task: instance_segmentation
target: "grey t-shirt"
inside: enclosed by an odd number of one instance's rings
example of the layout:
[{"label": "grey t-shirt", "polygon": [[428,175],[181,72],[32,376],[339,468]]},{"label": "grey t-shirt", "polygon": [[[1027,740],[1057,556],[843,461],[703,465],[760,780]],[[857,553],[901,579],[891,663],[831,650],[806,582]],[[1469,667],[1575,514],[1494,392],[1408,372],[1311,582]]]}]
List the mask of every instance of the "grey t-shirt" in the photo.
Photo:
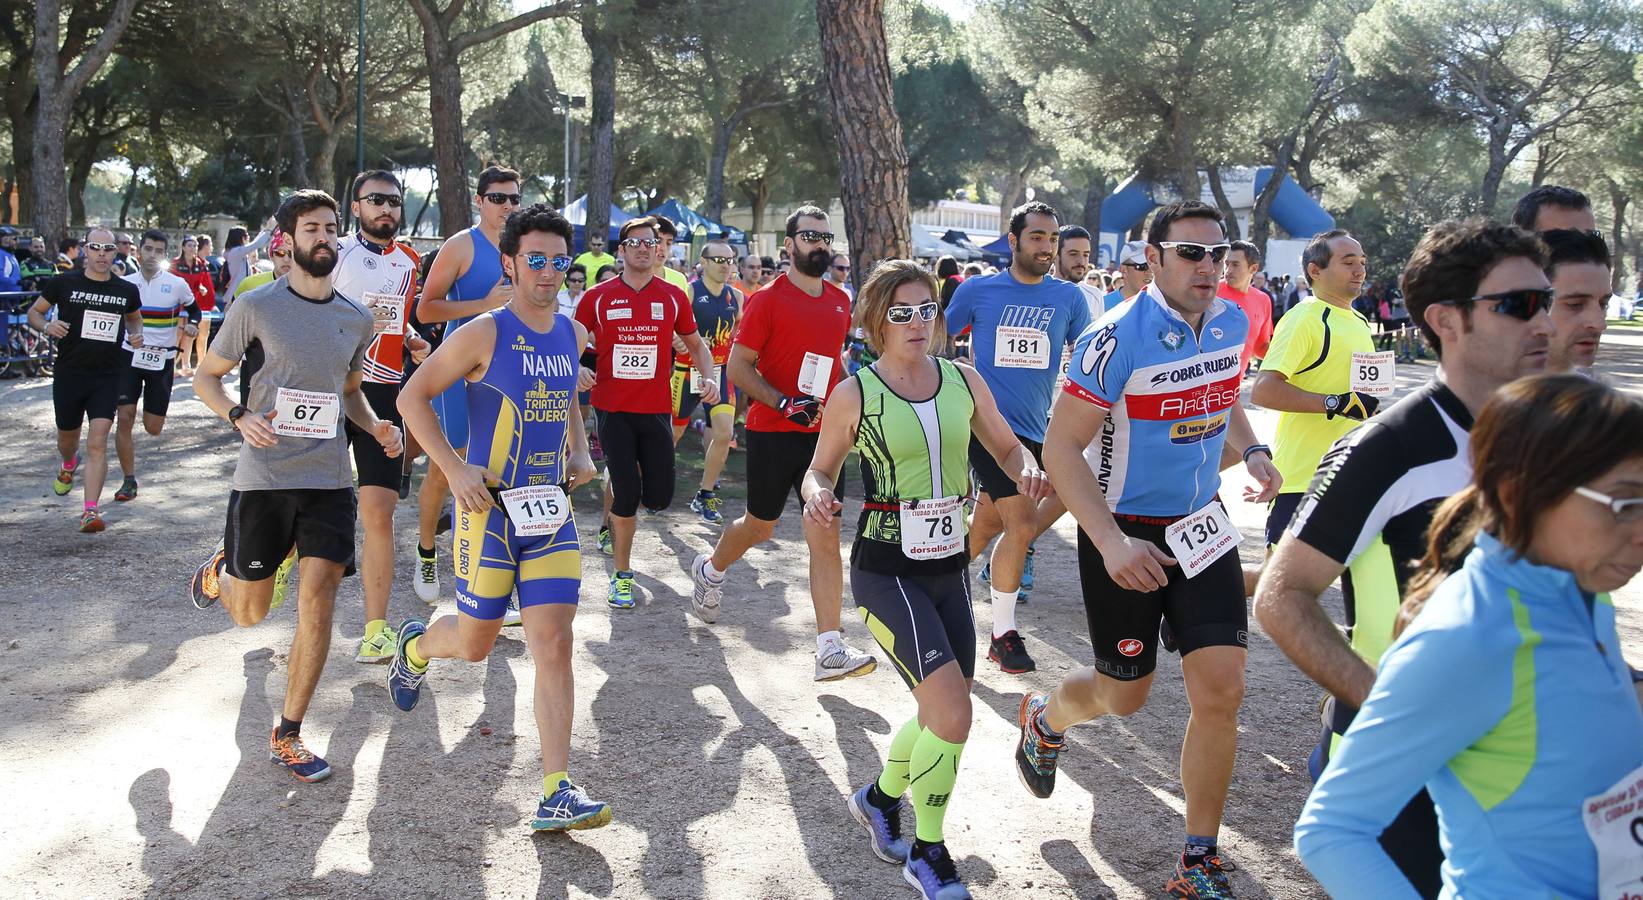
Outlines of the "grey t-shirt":
[{"label": "grey t-shirt", "polygon": [[260,449],[242,440],[232,486],[236,490],[335,489],[353,486],[341,398],[349,374],[361,371],[363,357],[374,336],[372,314],[335,291],[327,300],[317,302],[293,292],[284,277],[243,294],[228,310],[209,352],[232,361],[246,360],[241,376],[250,381],[246,415],[263,414],[275,408],[278,389],[282,388],[337,396],[339,407],[335,438],[315,438],[281,434],[274,446]]}]

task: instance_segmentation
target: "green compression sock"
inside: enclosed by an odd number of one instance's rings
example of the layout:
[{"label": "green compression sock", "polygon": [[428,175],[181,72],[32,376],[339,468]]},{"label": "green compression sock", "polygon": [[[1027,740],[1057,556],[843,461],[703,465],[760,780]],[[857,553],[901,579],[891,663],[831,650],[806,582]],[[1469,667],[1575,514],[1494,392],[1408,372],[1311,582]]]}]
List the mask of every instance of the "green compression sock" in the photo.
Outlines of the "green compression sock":
[{"label": "green compression sock", "polygon": [[959,761],[964,745],[947,742],[925,728],[915,744],[911,758],[911,797],[916,817],[916,835],[918,840],[930,843],[943,842],[943,821],[956,779]]},{"label": "green compression sock", "polygon": [[888,797],[899,798],[907,790],[909,779],[909,768],[915,745],[922,731],[916,715],[895,734],[889,747],[886,762],[877,783],[879,790]]}]

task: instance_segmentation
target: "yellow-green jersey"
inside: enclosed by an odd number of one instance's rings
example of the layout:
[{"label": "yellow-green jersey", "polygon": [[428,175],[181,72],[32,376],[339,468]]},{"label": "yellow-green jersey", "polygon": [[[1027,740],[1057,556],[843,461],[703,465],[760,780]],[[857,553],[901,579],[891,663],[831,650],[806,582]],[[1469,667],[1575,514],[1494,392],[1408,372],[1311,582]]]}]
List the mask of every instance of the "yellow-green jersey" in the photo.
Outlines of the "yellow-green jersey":
[{"label": "yellow-green jersey", "polygon": [[[1343,308],[1313,297],[1292,308],[1280,319],[1262,365],[1262,372],[1277,372],[1296,388],[1318,394],[1337,394],[1350,390],[1353,353],[1376,351],[1368,320],[1349,307]],[[1323,456],[1337,440],[1361,423],[1341,416],[1332,420],[1322,413],[1302,413],[1281,411],[1273,443],[1274,461],[1283,479],[1283,493],[1305,493]]]}]

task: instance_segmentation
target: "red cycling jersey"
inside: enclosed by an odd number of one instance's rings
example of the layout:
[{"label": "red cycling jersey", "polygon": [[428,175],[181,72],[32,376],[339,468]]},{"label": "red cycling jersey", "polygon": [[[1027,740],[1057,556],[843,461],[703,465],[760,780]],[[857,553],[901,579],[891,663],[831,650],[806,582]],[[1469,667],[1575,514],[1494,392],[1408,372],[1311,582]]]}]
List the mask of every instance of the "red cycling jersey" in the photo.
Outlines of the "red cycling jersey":
[{"label": "red cycling jersey", "polygon": [[595,385],[590,395],[593,407],[607,412],[672,413],[671,380],[672,334],[687,335],[698,331],[690,303],[683,290],[655,276],[637,291],[619,276],[589,288],[577,304],[575,319],[587,328],[598,356]]}]

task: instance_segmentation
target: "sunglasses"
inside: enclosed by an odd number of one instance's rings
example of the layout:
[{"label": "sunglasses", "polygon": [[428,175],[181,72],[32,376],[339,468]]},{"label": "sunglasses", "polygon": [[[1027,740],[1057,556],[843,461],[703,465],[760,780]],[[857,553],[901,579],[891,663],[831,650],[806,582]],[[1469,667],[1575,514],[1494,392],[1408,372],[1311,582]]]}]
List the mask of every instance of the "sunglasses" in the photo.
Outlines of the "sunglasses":
[{"label": "sunglasses", "polygon": [[1462,300],[1449,300],[1437,301],[1441,304],[1459,306],[1473,304],[1480,301],[1494,301],[1493,311],[1526,322],[1530,320],[1539,312],[1549,312],[1553,304],[1554,292],[1551,288],[1544,289],[1523,289],[1476,296]]},{"label": "sunglasses", "polygon": [[1122,266],[1134,269],[1134,270],[1144,272],[1149,271],[1151,265],[1147,263],[1123,263]]},{"label": "sunglasses", "polygon": [[833,270],[841,272],[847,272],[851,271],[851,267],[847,265],[835,265],[831,267]]},{"label": "sunglasses", "polygon": [[566,272],[571,268],[573,261],[572,257],[565,255],[548,256],[547,254],[537,252],[525,253],[524,258],[529,269],[536,271],[540,271],[546,268],[551,261],[555,271]]},{"label": "sunglasses", "polygon": [[1635,524],[1643,520],[1643,498],[1615,498],[1584,486],[1574,487],[1574,493],[1609,507],[1618,524]]},{"label": "sunglasses", "polygon": [[85,249],[91,251],[116,251],[117,245],[113,243],[89,242],[82,244]]},{"label": "sunglasses", "polygon": [[653,248],[657,246],[661,243],[660,239],[654,238],[627,238],[621,241],[621,244],[630,248]]},{"label": "sunglasses", "polygon": [[1230,250],[1230,243],[1223,243],[1208,245],[1194,242],[1172,241],[1157,242],[1158,248],[1174,250],[1177,256],[1187,262],[1196,263],[1204,259],[1207,254],[1215,264],[1221,264]]},{"label": "sunglasses", "polygon": [[275,251],[270,251],[270,257],[277,259],[283,259],[290,256],[290,251],[286,250],[279,250]]},{"label": "sunglasses", "polygon": [[822,232],[808,229],[795,232],[790,235],[801,239],[805,241],[814,243],[831,244],[835,238],[835,234],[830,232]]},{"label": "sunglasses", "polygon": [[511,205],[518,206],[522,201],[522,195],[517,193],[488,192],[482,195],[485,200],[496,205]]},{"label": "sunglasses", "polygon": [[893,324],[906,324],[911,322],[916,312],[920,320],[927,322],[934,320],[939,311],[939,306],[936,302],[932,301],[917,306],[903,305],[893,305],[888,308],[886,314],[887,320]]},{"label": "sunglasses", "polygon": [[[392,208],[399,208],[403,206],[404,199],[401,195],[386,194],[374,192],[362,196],[356,199],[377,206],[384,206]],[[491,199],[495,203],[502,202],[493,198],[503,195],[495,194],[488,194],[486,199]]]},{"label": "sunglasses", "polygon": [[717,264],[724,265],[732,264],[736,259],[732,256],[727,256],[705,255],[701,257],[705,261]]}]

